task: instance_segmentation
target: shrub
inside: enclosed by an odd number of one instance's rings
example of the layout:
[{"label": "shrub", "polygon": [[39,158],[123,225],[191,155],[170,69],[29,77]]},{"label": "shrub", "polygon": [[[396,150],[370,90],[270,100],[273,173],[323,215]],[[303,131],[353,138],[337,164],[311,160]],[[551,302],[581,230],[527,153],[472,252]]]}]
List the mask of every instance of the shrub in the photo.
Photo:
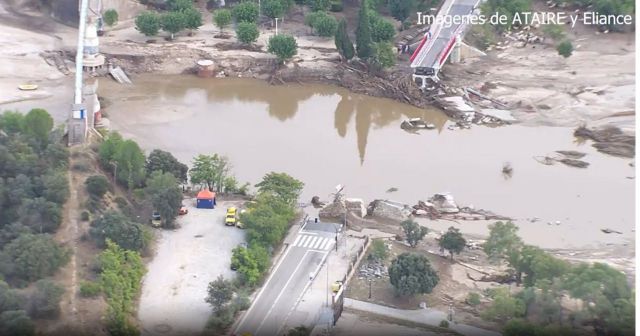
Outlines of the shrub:
[{"label": "shrub", "polygon": [[214,24],[220,29],[221,33],[223,29],[231,23],[232,17],[231,11],[227,9],[219,9],[214,12],[213,18]]},{"label": "shrub", "polygon": [[387,247],[384,241],[379,239],[375,239],[377,240],[373,240],[371,247],[371,252],[369,255],[369,259],[372,260],[385,260],[388,254]]},{"label": "shrub", "polygon": [[243,43],[248,44],[252,43],[256,41],[259,35],[259,31],[255,23],[247,22],[240,22],[237,26],[236,31],[237,37],[239,41]]},{"label": "shrub", "polygon": [[573,51],[573,46],[571,42],[567,40],[563,40],[560,44],[559,43],[556,49],[559,55],[563,56],[563,57],[567,58],[571,56]]},{"label": "shrub", "polygon": [[90,168],[88,164],[85,162],[77,162],[73,164],[71,168],[76,171],[81,172],[88,172]]},{"label": "shrub", "polygon": [[446,320],[441,320],[440,324],[439,322],[439,327],[444,328],[449,328],[449,322]]},{"label": "shrub", "polygon": [[330,11],[335,12],[342,12],[343,10],[343,5],[342,0],[332,0],[331,4]]},{"label": "shrub", "polygon": [[379,17],[375,17],[372,19],[371,30],[371,34],[373,42],[388,42],[392,41],[395,35],[395,29],[393,25],[390,21],[383,19]]},{"label": "shrub", "polygon": [[118,19],[118,14],[116,10],[114,9],[107,9],[103,15],[103,19],[106,25],[111,26],[109,27],[113,26],[117,23]]},{"label": "shrub", "polygon": [[478,306],[476,305],[480,304],[480,294],[474,292],[470,292],[472,293],[469,293],[466,299],[466,303],[472,306]]},{"label": "shrub", "polygon": [[161,25],[162,29],[170,34],[170,39],[172,40],[174,39],[174,35],[185,29],[187,25],[185,13],[181,12],[169,12],[163,14],[160,18]]},{"label": "shrub", "polygon": [[145,35],[146,36],[153,36],[157,35],[161,27],[160,18],[157,13],[148,11],[140,14],[136,17],[135,22],[136,30]]},{"label": "shrub", "polygon": [[232,12],[233,15],[238,22],[245,22],[256,23],[258,19],[259,15],[259,9],[258,4],[250,1],[246,1],[240,3],[233,7]]},{"label": "shrub", "polygon": [[109,189],[109,182],[105,176],[101,175],[94,175],[86,178],[85,184],[87,191],[90,196],[100,200]]},{"label": "shrub", "polygon": [[81,220],[84,221],[89,221],[90,219],[90,213],[86,210],[81,213]]},{"label": "shrub", "polygon": [[64,289],[50,280],[39,280],[36,284],[36,290],[32,295],[30,299],[30,315],[35,318],[54,318],[58,316],[60,311],[60,301],[64,293]]},{"label": "shrub", "polygon": [[269,52],[276,55],[280,61],[284,61],[294,56],[297,52],[297,43],[294,37],[290,35],[281,34],[272,37],[269,39],[268,48]]},{"label": "shrub", "polygon": [[338,27],[338,23],[334,16],[324,14],[324,15],[317,18],[316,19],[313,27],[319,36],[326,37],[330,37],[334,35]]},{"label": "shrub", "polygon": [[66,248],[60,247],[49,235],[36,235],[27,233],[21,235],[6,245],[3,250],[0,260],[6,261],[9,265],[8,269],[1,269],[2,273],[6,276],[15,278],[19,280],[34,281],[54,274],[61,267],[69,261],[70,251]]},{"label": "shrub", "polygon": [[84,297],[94,297],[98,296],[101,292],[101,288],[99,283],[95,282],[85,281],[83,281],[80,286],[80,295]]}]

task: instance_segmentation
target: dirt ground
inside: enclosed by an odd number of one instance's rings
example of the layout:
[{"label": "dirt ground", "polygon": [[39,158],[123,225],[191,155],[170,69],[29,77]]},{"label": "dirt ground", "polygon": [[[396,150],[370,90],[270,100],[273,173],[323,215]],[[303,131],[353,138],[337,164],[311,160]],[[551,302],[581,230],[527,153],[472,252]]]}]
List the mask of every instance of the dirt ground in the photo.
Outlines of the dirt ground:
[{"label": "dirt ground", "polygon": [[[403,336],[419,336],[442,335],[448,335],[441,331],[436,332],[412,325],[405,321],[397,321],[393,319],[371,314],[370,313],[352,310],[345,310],[342,314],[335,327],[331,332],[332,335],[357,335],[380,336],[392,335]],[[451,335],[457,335],[452,332]]]},{"label": "dirt ground", "polygon": [[227,207],[240,205],[239,201],[220,201],[214,210],[195,208],[195,198],[184,201],[190,213],[178,218],[179,229],[171,231],[165,230],[161,232],[157,243],[155,255],[147,266],[148,271],[143,280],[141,297],[139,301],[138,316],[141,325],[142,335],[182,335],[199,334],[203,329],[211,313],[211,307],[204,300],[207,294],[208,283],[214,280],[221,274],[228,279],[234,277],[234,272],[230,270],[231,250],[244,241],[244,231],[234,227],[225,226],[223,222]]}]

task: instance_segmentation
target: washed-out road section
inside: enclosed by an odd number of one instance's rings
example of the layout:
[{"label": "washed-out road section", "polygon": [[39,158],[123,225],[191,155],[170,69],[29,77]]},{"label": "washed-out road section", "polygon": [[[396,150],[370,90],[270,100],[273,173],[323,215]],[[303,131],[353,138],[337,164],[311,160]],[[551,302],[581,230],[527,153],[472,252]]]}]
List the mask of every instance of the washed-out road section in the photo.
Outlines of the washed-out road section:
[{"label": "washed-out road section", "polygon": [[212,311],[210,306],[205,301],[208,284],[220,275],[231,279],[235,273],[230,270],[231,250],[244,241],[244,231],[237,228],[224,225],[224,218],[227,207],[239,205],[234,202],[218,202],[216,209],[195,209],[195,200],[185,200],[184,204],[188,207],[189,213],[178,218],[179,229],[173,230],[164,230],[160,234],[155,255],[147,267],[147,272],[143,280],[142,291],[138,312],[144,335],[195,335],[201,333]]}]

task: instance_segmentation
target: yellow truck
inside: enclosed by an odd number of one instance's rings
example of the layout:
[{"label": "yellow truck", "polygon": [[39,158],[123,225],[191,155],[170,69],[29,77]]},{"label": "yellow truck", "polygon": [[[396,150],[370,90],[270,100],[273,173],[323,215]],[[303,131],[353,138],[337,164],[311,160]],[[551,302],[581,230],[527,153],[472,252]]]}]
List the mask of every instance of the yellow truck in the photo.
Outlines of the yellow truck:
[{"label": "yellow truck", "polygon": [[237,222],[237,211],[236,207],[229,207],[227,210],[227,212],[225,218],[225,225],[230,226],[235,226]]}]

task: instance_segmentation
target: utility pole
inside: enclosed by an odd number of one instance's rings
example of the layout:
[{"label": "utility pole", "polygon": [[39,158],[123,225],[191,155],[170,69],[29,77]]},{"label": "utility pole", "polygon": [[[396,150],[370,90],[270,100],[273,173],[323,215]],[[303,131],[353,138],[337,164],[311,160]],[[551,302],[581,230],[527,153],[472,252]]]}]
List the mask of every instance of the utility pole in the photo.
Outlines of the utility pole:
[{"label": "utility pole", "polygon": [[329,307],[329,299],[328,301],[329,295],[329,266],[328,257],[325,265],[326,269],[326,306]]},{"label": "utility pole", "polygon": [[280,18],[275,18],[275,35],[278,35],[278,19]]}]

